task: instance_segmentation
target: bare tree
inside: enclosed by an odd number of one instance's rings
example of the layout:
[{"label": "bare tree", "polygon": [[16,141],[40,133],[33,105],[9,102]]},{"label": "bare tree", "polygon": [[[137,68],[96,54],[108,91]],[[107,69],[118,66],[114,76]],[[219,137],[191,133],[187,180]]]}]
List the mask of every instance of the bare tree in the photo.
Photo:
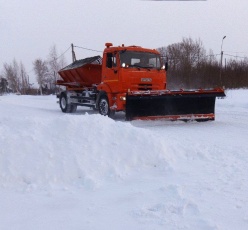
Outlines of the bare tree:
[{"label": "bare tree", "polygon": [[49,79],[50,89],[55,89],[55,84],[57,77],[58,74],[57,73],[59,69],[59,64],[57,60],[58,59],[57,50],[56,46],[54,44],[50,49],[49,55],[48,57],[49,73]]},{"label": "bare tree", "polygon": [[157,50],[162,51],[163,55],[167,55],[169,67],[168,74],[168,87],[173,88],[191,88],[204,87],[204,83],[205,84],[201,70],[203,64],[206,60],[206,52],[204,48],[200,39],[194,41],[190,38],[183,38],[182,42],[172,44],[166,47],[162,47]]},{"label": "bare tree", "polygon": [[57,50],[56,45],[53,45],[50,49],[49,55],[48,57],[49,75],[50,80],[49,78],[50,89],[55,90],[56,88],[56,80],[60,79],[60,76],[58,75],[58,71],[66,65],[66,61],[65,60],[64,55],[60,55],[58,58],[58,54]]},{"label": "bare tree", "polygon": [[0,77],[0,95],[1,95],[8,92],[8,83],[7,79],[2,77],[1,75]]},{"label": "bare tree", "polygon": [[64,55],[60,55],[59,60],[59,70],[65,67],[66,65],[67,67],[67,62]]},{"label": "bare tree", "polygon": [[19,75],[21,76],[19,77],[21,80],[21,90],[22,94],[27,94],[27,90],[29,89],[29,79],[26,71],[24,66],[22,62],[20,62]]},{"label": "bare tree", "polygon": [[5,63],[4,66],[3,78],[7,79],[9,86],[12,90],[12,91],[17,93],[26,94],[29,87],[28,76],[25,69],[25,68],[21,61],[19,65],[18,64],[15,59],[14,59],[12,63],[10,64]]},{"label": "bare tree", "polygon": [[47,86],[47,85],[49,81],[49,73],[48,69],[47,62],[42,60],[43,59],[36,59],[33,64],[34,66],[34,71],[36,75],[38,84],[39,84],[40,92],[41,96],[43,94],[43,90],[42,87]]},{"label": "bare tree", "polygon": [[223,79],[223,84],[228,88],[239,88],[248,87],[248,58],[242,58],[241,60],[233,59],[229,59],[226,65],[222,75]]},{"label": "bare tree", "polygon": [[14,59],[12,64],[9,64],[5,63],[4,66],[4,70],[3,77],[7,79],[9,83],[9,87],[14,91],[12,92],[20,93],[21,86],[21,82],[19,76],[19,68],[18,64],[15,59]]}]

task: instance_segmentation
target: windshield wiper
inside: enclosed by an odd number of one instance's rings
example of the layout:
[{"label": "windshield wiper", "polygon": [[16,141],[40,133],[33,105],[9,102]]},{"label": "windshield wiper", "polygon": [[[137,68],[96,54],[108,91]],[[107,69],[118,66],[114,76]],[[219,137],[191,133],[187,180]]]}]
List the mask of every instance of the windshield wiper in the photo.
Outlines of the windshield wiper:
[{"label": "windshield wiper", "polygon": [[129,67],[136,67],[138,69],[142,69],[140,68],[146,69],[150,71],[152,67],[153,69],[153,67],[146,66],[142,66],[138,64],[132,64],[134,65],[129,65]]}]

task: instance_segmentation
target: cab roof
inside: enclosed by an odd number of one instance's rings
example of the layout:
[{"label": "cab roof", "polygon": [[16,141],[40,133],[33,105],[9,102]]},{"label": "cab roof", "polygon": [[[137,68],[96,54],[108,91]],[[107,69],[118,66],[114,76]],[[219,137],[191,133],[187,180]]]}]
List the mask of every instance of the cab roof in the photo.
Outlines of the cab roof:
[{"label": "cab roof", "polygon": [[131,51],[150,52],[149,53],[161,54],[155,49],[143,48],[144,47],[132,45],[133,46],[126,46],[123,44],[120,46],[113,46],[113,44],[111,43],[107,43],[105,44],[106,48],[105,47],[104,52],[110,52],[126,50]]}]

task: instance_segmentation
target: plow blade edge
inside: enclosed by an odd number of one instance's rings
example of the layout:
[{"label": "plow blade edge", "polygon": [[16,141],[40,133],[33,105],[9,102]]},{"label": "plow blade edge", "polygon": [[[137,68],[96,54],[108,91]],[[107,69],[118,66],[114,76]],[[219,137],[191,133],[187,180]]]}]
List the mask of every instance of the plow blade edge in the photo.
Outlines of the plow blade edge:
[{"label": "plow blade edge", "polygon": [[171,120],[196,120],[200,121],[213,120],[215,119],[215,101],[216,97],[221,97],[225,96],[224,92],[198,93],[193,93],[171,93],[160,95],[127,95],[126,100],[126,120],[143,119],[141,120],[150,119],[159,119],[163,118]]}]

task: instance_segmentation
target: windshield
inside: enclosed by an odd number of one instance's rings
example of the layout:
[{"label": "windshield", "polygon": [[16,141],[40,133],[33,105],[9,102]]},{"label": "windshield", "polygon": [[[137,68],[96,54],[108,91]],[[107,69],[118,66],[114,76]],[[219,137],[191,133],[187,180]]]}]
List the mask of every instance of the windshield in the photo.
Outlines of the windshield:
[{"label": "windshield", "polygon": [[126,51],[121,51],[120,54],[121,66],[124,67],[130,67],[151,68],[161,68],[160,56],[157,54],[145,52]]}]

